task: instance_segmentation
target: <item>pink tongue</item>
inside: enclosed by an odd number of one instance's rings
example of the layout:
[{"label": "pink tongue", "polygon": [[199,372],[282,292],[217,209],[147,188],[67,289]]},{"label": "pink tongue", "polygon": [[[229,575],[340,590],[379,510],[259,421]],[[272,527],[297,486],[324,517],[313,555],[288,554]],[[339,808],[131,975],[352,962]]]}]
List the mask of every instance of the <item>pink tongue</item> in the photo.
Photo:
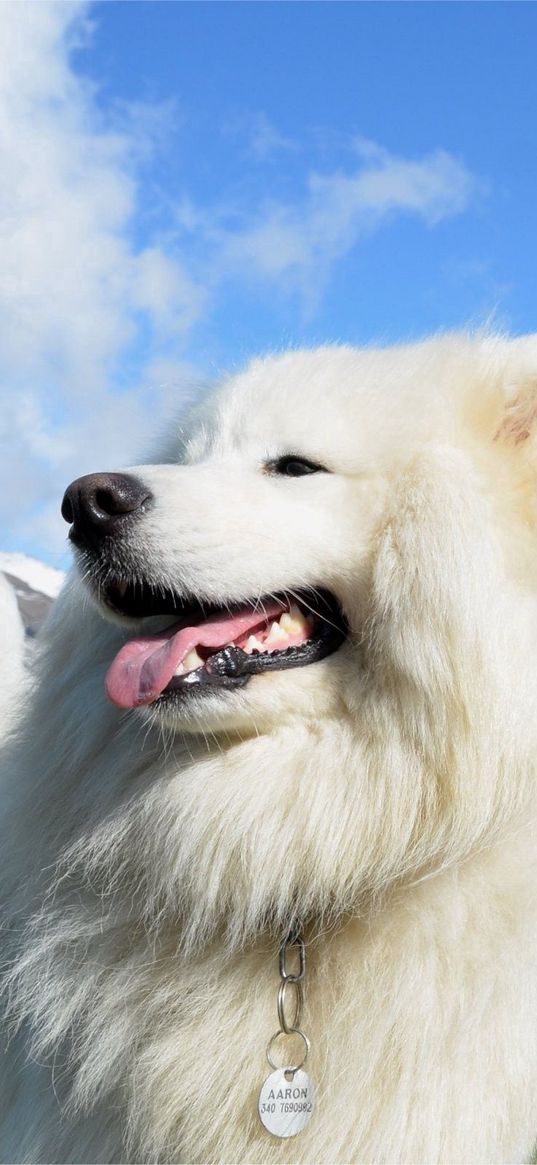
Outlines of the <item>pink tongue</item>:
[{"label": "pink tongue", "polygon": [[119,652],[109,668],[105,682],[107,697],[117,706],[125,709],[151,703],[156,700],[170,682],[178,667],[192,648],[202,646],[218,649],[230,643],[262,622],[277,618],[285,608],[284,604],[276,602],[269,605],[264,605],[262,611],[245,608],[233,616],[222,615],[193,627],[182,627],[175,631],[173,626],[162,633],[131,639]]}]

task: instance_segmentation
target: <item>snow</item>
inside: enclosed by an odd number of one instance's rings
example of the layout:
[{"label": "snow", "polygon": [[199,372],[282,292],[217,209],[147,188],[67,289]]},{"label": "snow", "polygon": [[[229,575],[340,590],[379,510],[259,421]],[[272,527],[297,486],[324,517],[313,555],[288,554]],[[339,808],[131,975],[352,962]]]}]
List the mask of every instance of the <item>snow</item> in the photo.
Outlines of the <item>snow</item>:
[{"label": "snow", "polygon": [[0,552],[0,571],[4,572],[19,579],[38,592],[54,599],[61,589],[65,580],[65,573],[28,555],[18,552]]}]

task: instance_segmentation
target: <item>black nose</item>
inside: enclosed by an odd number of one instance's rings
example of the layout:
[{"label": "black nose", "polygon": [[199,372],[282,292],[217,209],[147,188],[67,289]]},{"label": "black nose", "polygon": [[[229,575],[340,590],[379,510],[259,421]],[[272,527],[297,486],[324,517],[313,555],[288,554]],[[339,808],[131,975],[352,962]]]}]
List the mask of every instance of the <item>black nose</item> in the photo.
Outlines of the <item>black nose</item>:
[{"label": "black nose", "polygon": [[129,475],[113,473],[101,473],[82,476],[74,481],[66,490],[61,509],[63,518],[73,526],[70,535],[72,540],[97,548],[103,538],[117,535],[125,528],[126,520],[143,512],[152,497],[150,490],[138,479]]}]

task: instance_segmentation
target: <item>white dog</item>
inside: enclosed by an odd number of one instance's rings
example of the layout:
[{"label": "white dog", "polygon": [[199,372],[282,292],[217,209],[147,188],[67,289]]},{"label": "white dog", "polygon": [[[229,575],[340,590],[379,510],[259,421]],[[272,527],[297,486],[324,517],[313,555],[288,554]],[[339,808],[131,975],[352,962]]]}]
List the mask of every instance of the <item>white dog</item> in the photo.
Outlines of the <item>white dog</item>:
[{"label": "white dog", "polygon": [[[458,336],[383,351],[328,348],[259,360],[199,409],[186,433],[172,437],[163,464],[78,479],[63,501],[79,566],[49,620],[28,714],[8,760],[1,862],[9,937],[5,995],[10,1039],[5,1056],[0,1141],[5,1160],[40,1162],[522,1162],[530,1159],[537,1129],[537,342]],[[278,943],[298,925],[307,943],[302,1029],[312,1045],[306,1067],[318,1090],[309,1124],[291,1140],[270,1135],[258,1117],[258,1094],[269,1072],[264,1049],[277,1028]],[[275,1064],[297,1069],[305,1040],[283,1034],[271,1046]],[[299,988],[283,991],[284,1021],[292,1028]]]}]

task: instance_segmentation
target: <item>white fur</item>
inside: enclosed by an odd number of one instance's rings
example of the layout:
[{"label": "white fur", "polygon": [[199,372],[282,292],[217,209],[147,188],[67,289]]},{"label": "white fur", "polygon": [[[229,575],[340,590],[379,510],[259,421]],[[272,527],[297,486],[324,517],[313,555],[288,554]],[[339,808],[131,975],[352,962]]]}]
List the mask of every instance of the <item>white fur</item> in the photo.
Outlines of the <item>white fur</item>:
[{"label": "white fur", "polygon": [[[196,413],[182,441],[172,436],[162,464],[137,470],[156,495],[155,506],[133,530],[131,553],[156,582],[222,603],[316,583],[336,593],[350,621],[351,637],[335,655],[310,667],[257,676],[240,692],[214,696],[179,720],[116,710],[104,698],[103,677],[126,632],[104,621],[73,575],[45,630],[35,689],[16,745],[7,755],[2,863],[9,955],[5,998],[13,1026],[5,1063],[0,1142],[6,1162],[524,1162],[537,1136],[537,558],[537,342],[455,336],[380,352],[329,348],[257,361]],[[304,1027],[311,1039],[310,1071],[318,1085],[318,1109],[308,1128],[290,1143],[273,1140],[258,1123],[256,1097],[267,1070],[263,1050],[276,1025],[277,943],[294,916],[304,919],[309,943]],[[333,472],[298,479],[268,477],[259,470],[263,459],[291,451],[319,461]]]}]

